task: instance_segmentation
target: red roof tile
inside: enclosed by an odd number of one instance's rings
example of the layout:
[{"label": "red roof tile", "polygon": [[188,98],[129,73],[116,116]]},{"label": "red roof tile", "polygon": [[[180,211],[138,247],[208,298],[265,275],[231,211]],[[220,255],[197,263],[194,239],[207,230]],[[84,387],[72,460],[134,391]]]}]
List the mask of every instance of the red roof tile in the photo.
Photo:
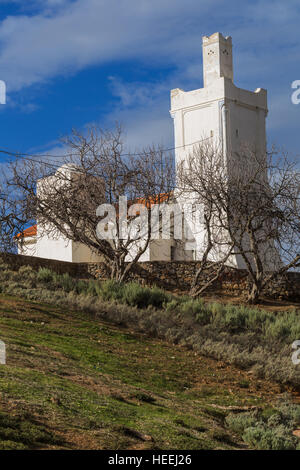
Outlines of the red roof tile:
[{"label": "red roof tile", "polygon": [[20,238],[33,237],[37,235],[37,226],[36,224],[28,228],[24,229],[25,230],[21,232],[16,235],[16,238]]}]

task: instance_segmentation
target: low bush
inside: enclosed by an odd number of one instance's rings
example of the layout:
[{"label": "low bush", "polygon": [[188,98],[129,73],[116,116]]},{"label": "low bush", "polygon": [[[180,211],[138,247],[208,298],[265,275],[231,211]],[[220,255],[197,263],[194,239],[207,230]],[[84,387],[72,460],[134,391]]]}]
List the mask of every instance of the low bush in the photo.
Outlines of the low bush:
[{"label": "low bush", "polygon": [[143,287],[135,282],[131,282],[124,285],[122,289],[122,293],[121,300],[128,305],[140,308],[146,308],[150,306],[157,308],[162,308],[163,304],[169,300],[169,296],[163,291],[157,287],[150,288],[148,287]]},{"label": "low bush", "polygon": [[56,284],[66,292],[76,291],[77,289],[77,285],[78,281],[74,280],[68,273],[64,273],[63,275],[58,275],[54,276],[54,280],[55,284]]},{"label": "low bush", "polygon": [[38,282],[47,283],[53,282],[53,281],[55,277],[55,273],[49,269],[47,268],[40,268],[37,274],[37,280]]},{"label": "low bush", "polygon": [[254,414],[255,413],[240,413],[238,414],[231,414],[226,417],[225,421],[229,428],[234,432],[238,434],[242,435],[246,429],[256,425],[257,419]]},{"label": "low bush", "polygon": [[148,305],[150,305],[156,308],[161,308],[166,304],[167,304],[170,299],[172,296],[168,294],[156,286],[150,288],[149,297],[149,301]]},{"label": "low bush", "polygon": [[251,427],[247,428],[242,436],[244,441],[252,447],[261,450],[296,450],[298,443],[298,439],[290,433],[289,429],[288,429],[283,426],[277,426],[276,428],[270,429],[267,426],[261,425]]},{"label": "low bush", "polygon": [[105,301],[114,301],[128,305],[133,307],[137,307],[141,309],[150,306],[157,308],[161,308],[169,300],[170,296],[166,293],[157,287],[150,288],[141,286],[141,285],[135,282],[123,283],[119,283],[112,280],[101,282],[97,282],[93,284],[93,288],[97,296],[101,298]]},{"label": "low bush", "polygon": [[283,341],[290,342],[300,338],[300,328],[299,313],[295,311],[291,311],[289,312],[281,312],[276,315],[269,315],[265,323],[264,334],[266,339]]},{"label": "low bush", "polygon": [[225,418],[225,422],[230,429],[236,433],[241,435],[242,439],[249,445],[254,448],[262,450],[295,450],[300,447],[298,438],[292,434],[293,429],[300,424],[300,406],[294,404],[286,403],[278,408],[272,411],[269,416],[260,411],[256,411],[251,413],[235,414],[231,414]]},{"label": "low bush", "polygon": [[[90,284],[90,283],[83,280],[78,280],[75,286],[74,292],[75,290],[76,294],[80,294],[79,295],[83,294],[96,295],[96,292],[95,292],[91,290],[91,292],[88,291]],[[91,284],[92,286],[92,283]]]},{"label": "low bush", "polygon": [[124,301],[124,287],[123,283],[119,283],[113,280],[109,280],[101,283],[94,284],[94,287],[97,295],[106,301],[114,300],[117,301]]},{"label": "low bush", "polygon": [[26,288],[33,288],[36,286],[37,278],[36,272],[29,266],[21,266],[19,269],[18,273],[15,273],[14,280],[15,280],[22,283]]}]

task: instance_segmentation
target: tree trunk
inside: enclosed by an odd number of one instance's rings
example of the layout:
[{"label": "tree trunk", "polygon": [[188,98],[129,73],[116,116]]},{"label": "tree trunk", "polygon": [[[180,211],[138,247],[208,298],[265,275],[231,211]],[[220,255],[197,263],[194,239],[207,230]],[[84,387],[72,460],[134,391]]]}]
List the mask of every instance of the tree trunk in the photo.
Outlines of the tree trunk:
[{"label": "tree trunk", "polygon": [[221,274],[224,269],[224,265],[222,264],[217,270],[214,275],[212,275],[202,287],[197,286],[199,279],[200,276],[203,271],[202,268],[200,272],[200,269],[196,281],[197,282],[194,282],[189,294],[190,296],[194,298],[199,296],[205,292],[214,282],[218,280]]},{"label": "tree trunk", "polygon": [[258,302],[261,291],[261,287],[260,283],[254,282],[256,283],[253,283],[251,290],[248,295],[247,302],[250,304],[257,304]]},{"label": "tree trunk", "polygon": [[125,267],[123,263],[121,262],[119,258],[117,258],[113,260],[113,261],[111,269],[111,279],[117,282],[121,283],[123,280]]}]

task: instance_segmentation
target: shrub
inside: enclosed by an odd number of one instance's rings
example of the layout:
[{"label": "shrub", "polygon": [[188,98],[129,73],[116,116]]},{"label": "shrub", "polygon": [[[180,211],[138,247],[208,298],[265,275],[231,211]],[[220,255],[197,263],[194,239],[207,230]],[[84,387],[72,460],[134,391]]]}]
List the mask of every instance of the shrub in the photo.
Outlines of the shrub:
[{"label": "shrub", "polygon": [[272,429],[268,429],[265,425],[259,425],[258,426],[250,427],[246,429],[243,435],[243,440],[251,446],[256,448],[260,450],[296,450],[298,442],[297,438],[291,434],[290,430],[282,425],[276,427]]},{"label": "shrub", "polygon": [[9,269],[9,265],[3,262],[2,261],[0,258],[0,271],[8,271]]},{"label": "shrub", "polygon": [[37,279],[39,282],[46,283],[50,283],[54,281],[54,279],[55,273],[49,269],[47,268],[40,268],[37,274]]},{"label": "shrub", "polygon": [[169,301],[165,304],[165,307],[168,312],[172,312],[172,311],[181,313],[186,316],[189,315],[193,316],[200,325],[204,325],[210,323],[212,317],[212,313],[209,305],[204,303],[203,299],[193,299],[187,296],[185,296],[178,299],[175,299],[171,297]]},{"label": "shrub", "polygon": [[76,281],[67,273],[62,274],[64,275],[55,275],[54,278],[56,285],[57,285],[62,288],[65,292],[70,292],[74,290],[76,290]]},{"label": "shrub", "polygon": [[204,310],[205,310],[205,305],[202,299],[187,299],[186,301],[181,303],[180,310],[182,313],[187,314],[191,314],[194,316],[200,313]]},{"label": "shrub", "polygon": [[11,279],[12,279],[13,272],[9,270],[2,270],[4,271],[0,271],[0,279],[3,283],[3,281],[7,281]]},{"label": "shrub", "polygon": [[290,312],[281,312],[274,316],[269,316],[266,322],[264,332],[266,338],[270,340],[289,341],[291,342],[296,339],[299,339],[300,335],[300,321],[299,313],[295,311]]},{"label": "shrub", "polygon": [[18,280],[23,286],[27,288],[31,288],[36,286],[36,281],[37,275],[35,271],[33,271],[32,267],[28,266],[21,266],[18,271],[18,273],[14,275],[14,279]]},{"label": "shrub", "polygon": [[246,307],[241,306],[240,308],[244,310],[245,316],[245,326],[249,329],[262,331],[264,323],[265,323],[268,317],[268,315],[266,312],[259,309],[252,308]]},{"label": "shrub", "polygon": [[34,278],[36,277],[36,273],[33,270],[31,266],[21,266],[18,271],[19,274],[24,277],[30,277]]},{"label": "shrub", "polygon": [[151,292],[150,288],[145,288],[134,282],[129,282],[131,283],[126,284],[124,288],[123,294],[123,298],[126,304],[130,306],[136,306],[139,308],[146,308],[150,303],[151,296]]},{"label": "shrub", "polygon": [[230,305],[226,305],[225,309],[224,324],[226,328],[235,329],[240,329],[245,327],[245,317],[246,319],[245,311],[239,307],[234,306]]},{"label": "shrub", "polygon": [[300,405],[285,403],[273,410],[268,409],[267,412],[256,412],[240,414],[235,415],[231,414],[225,418],[226,423],[231,430],[241,435],[244,441],[251,446],[261,450],[295,450],[298,445],[298,439],[292,433],[293,429],[300,423]]},{"label": "shrub", "polygon": [[126,284],[116,282],[116,281],[111,280],[102,283],[98,292],[98,294],[102,299],[107,301],[114,300],[134,307],[143,308],[147,308],[148,306],[152,306],[156,308],[160,308],[171,299],[169,295],[157,287],[150,288],[141,286],[141,285],[135,282],[130,282]]},{"label": "shrub", "polygon": [[[296,426],[300,425],[300,406],[295,404],[283,403],[278,409],[278,411],[280,415],[281,420],[285,425],[289,425],[288,424],[292,427],[296,427]],[[268,423],[269,425],[269,420]]]},{"label": "shrub", "polygon": [[161,308],[164,306],[163,305],[167,304],[171,297],[171,296],[156,286],[154,286],[154,287],[150,289],[150,293],[149,304],[147,305],[151,305],[156,308]]},{"label": "shrub", "polygon": [[229,428],[234,432],[238,434],[243,434],[245,430],[246,429],[255,425],[257,420],[254,414],[252,413],[241,413],[237,414],[230,414],[226,417],[225,421]]},{"label": "shrub", "polygon": [[164,307],[167,312],[178,312],[180,306],[180,302],[176,299],[172,299],[167,302]]},{"label": "shrub", "polygon": [[94,280],[89,280],[88,282],[84,281],[78,281],[77,285],[76,286],[76,291],[77,293],[87,295],[85,296],[97,297],[99,294],[100,287],[99,286],[99,282],[98,282]]},{"label": "shrub", "polygon": [[123,284],[113,280],[109,280],[101,283],[100,285],[95,283],[93,285],[93,289],[94,287],[95,291],[103,300],[108,301],[112,300],[121,301],[123,300],[123,296],[124,286]]},{"label": "shrub", "polygon": [[75,290],[76,294],[87,294],[87,293],[89,286],[89,282],[82,280],[80,280],[76,282],[75,286]]},{"label": "shrub", "polygon": [[209,307],[213,315],[216,319],[220,316],[220,317],[224,315],[224,310],[225,308],[223,304],[216,302],[214,302],[209,304]]}]

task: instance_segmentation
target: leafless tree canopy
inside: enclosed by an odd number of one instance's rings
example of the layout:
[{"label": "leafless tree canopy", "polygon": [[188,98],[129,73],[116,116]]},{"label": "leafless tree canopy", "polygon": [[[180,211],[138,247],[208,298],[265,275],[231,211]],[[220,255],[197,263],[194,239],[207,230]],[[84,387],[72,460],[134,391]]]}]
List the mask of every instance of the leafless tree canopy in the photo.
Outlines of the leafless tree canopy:
[{"label": "leafless tree canopy", "polygon": [[[131,203],[142,201],[144,207],[149,207],[154,200],[159,205],[162,196],[166,202],[174,184],[172,156],[155,147],[145,149],[136,155],[125,153],[121,130],[118,126],[114,131],[105,131],[93,126],[83,133],[74,130],[70,136],[63,139],[67,156],[61,163],[64,167],[56,171],[48,164],[25,160],[17,161],[12,165],[13,177],[10,181],[11,186],[22,192],[26,212],[38,221],[39,227],[44,227],[49,235],[55,237],[60,234],[73,241],[82,243],[101,256],[107,264],[113,278],[123,280],[148,247],[151,235],[151,224],[144,230],[141,226],[139,236],[134,239],[129,235],[124,239],[119,239],[119,232],[121,227],[119,209],[119,196],[126,196]],[[115,237],[111,240],[100,239],[97,235],[97,224],[106,214],[96,215],[97,207],[104,203],[112,204],[116,211]],[[124,262],[131,251],[134,243],[136,248],[129,262]],[[131,218],[136,218],[140,215],[136,213]]]},{"label": "leafless tree canopy", "polygon": [[248,148],[241,149],[240,154],[228,155],[226,159],[218,147],[208,143],[197,147],[179,170],[178,185],[183,193],[191,193],[205,209],[209,235],[206,256],[215,248],[223,250],[223,262],[227,261],[229,250],[233,250],[236,255],[241,257],[252,281],[252,289],[249,295],[249,302],[256,302],[262,290],[273,278],[286,271],[300,265],[300,174],[296,164],[291,161],[286,154],[278,155],[274,150],[266,156],[257,155]]},{"label": "leafless tree canopy", "polygon": [[[17,222],[21,224],[26,220],[36,220],[49,236],[55,237],[62,234],[66,238],[83,244],[102,257],[109,268],[113,279],[123,280],[148,248],[151,237],[151,212],[146,210],[144,216],[140,218],[143,207],[149,209],[153,203],[160,204],[172,198],[174,186],[174,172],[172,155],[166,153],[158,147],[145,149],[137,154],[128,154],[124,149],[121,130],[118,126],[114,131],[104,131],[96,127],[90,127],[84,134],[74,130],[71,135],[63,140],[67,155],[62,163],[63,167],[55,171],[52,164],[28,159],[17,159],[12,165],[12,176],[9,181],[11,194],[18,195],[13,198],[2,192],[0,222],[7,228],[2,231],[2,238],[8,239]],[[181,195],[201,205],[204,215],[203,221],[206,237],[201,266],[196,275],[192,288],[193,295],[198,295],[200,291],[198,283],[202,273],[217,259],[216,268],[210,281],[220,274],[225,264],[230,263],[233,254],[243,261],[252,282],[252,288],[248,300],[255,303],[266,285],[276,276],[300,265],[300,169],[283,153],[279,154],[273,150],[269,155],[258,155],[249,148],[243,148],[239,153],[224,155],[219,147],[207,142],[196,147],[177,170],[176,194]],[[98,223],[107,215],[96,210],[104,202],[112,205],[116,213],[114,236],[109,239],[100,239],[97,232]],[[133,238],[130,230],[125,237],[121,237],[123,215],[119,203],[119,196],[126,196],[132,205],[139,202],[140,208],[127,217],[126,221],[139,220],[138,230]]]},{"label": "leafless tree canopy", "polygon": [[4,253],[16,250],[15,235],[22,230],[26,222],[30,222],[23,199],[20,193],[21,192],[13,191],[7,185],[5,175],[2,174],[2,181],[0,185],[0,252]]}]

